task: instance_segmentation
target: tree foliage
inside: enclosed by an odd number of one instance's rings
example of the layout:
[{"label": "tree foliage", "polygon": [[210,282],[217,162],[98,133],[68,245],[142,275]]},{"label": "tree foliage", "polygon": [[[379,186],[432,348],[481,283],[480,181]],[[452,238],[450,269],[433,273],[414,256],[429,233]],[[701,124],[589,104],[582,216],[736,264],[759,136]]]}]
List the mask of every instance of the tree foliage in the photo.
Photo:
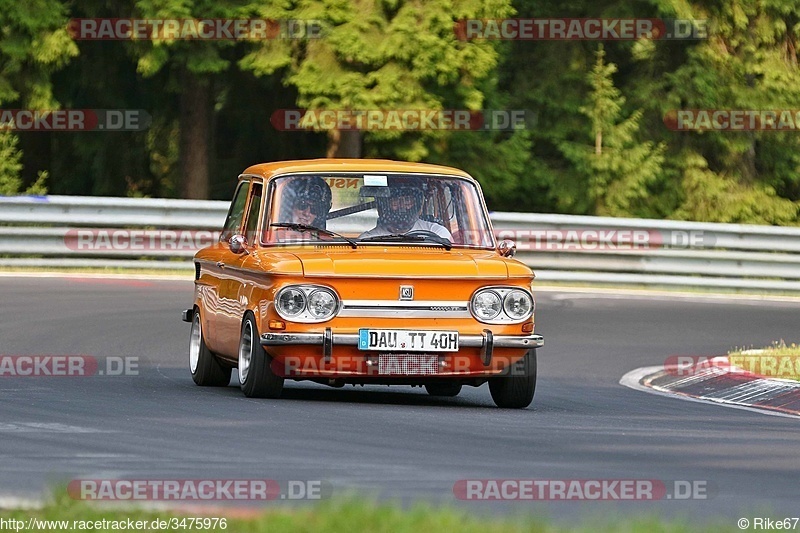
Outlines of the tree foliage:
[{"label": "tree foliage", "polygon": [[[254,7],[254,13],[261,17],[275,19],[322,20],[324,31],[323,38],[298,42],[288,39],[267,41],[243,58],[239,65],[261,76],[281,70],[286,84],[296,87],[300,108],[347,110],[442,109],[447,106],[477,110],[485,103],[479,82],[491,75],[498,59],[496,48],[491,42],[459,41],[454,30],[454,21],[465,18],[504,17],[514,12],[507,0],[406,1],[362,0],[357,2],[320,0],[306,0],[276,5],[261,3]],[[420,160],[428,156],[429,150],[422,137],[435,138],[440,136],[432,131],[423,136],[412,135],[395,144],[396,154],[405,159]],[[398,141],[403,134],[399,131],[375,131],[367,134],[367,142],[379,144],[386,141]]]},{"label": "tree foliage", "polygon": [[[8,0],[0,2],[0,106],[5,107],[12,104],[39,110],[55,109],[58,105],[53,93],[51,75],[78,53],[77,48],[68,35],[66,29],[66,19],[67,7],[64,2],[56,0],[34,0],[12,2]],[[0,194],[17,194],[23,184],[20,173],[23,169],[22,158],[16,134],[10,131],[0,131]],[[28,192],[43,192],[46,175],[36,170],[37,179]]]},{"label": "tree foliage", "polygon": [[[800,123],[794,131],[672,131],[664,118],[681,109],[798,110],[800,99],[800,0],[734,0],[712,3],[695,0],[570,0],[556,3],[543,0],[79,0],[0,1],[0,104],[5,108],[142,108],[154,116],[150,130],[136,133],[0,133],[0,193],[14,193],[39,180],[39,171],[50,172],[49,189],[59,193],[228,198],[236,174],[252,162],[338,154],[437,162],[465,168],[480,180],[492,209],[774,224],[800,224]],[[282,132],[269,125],[273,111],[292,108],[361,110],[376,109],[526,109],[537,117],[535,125],[526,130],[454,132],[450,131]],[[167,40],[72,42],[65,30],[68,17],[227,18],[322,21],[322,37],[255,41]],[[708,20],[708,37],[683,40],[555,41],[458,40],[453,24],[462,19],[512,18],[650,18]]]},{"label": "tree foliage", "polygon": [[617,70],[616,65],[605,63],[605,52],[601,45],[596,54],[596,62],[587,79],[591,88],[586,105],[580,107],[579,111],[588,118],[592,141],[590,145],[569,140],[561,141],[558,146],[562,153],[573,166],[575,178],[586,194],[580,199],[587,204],[584,208],[599,215],[612,216],[624,216],[641,215],[637,208],[649,194],[648,187],[659,175],[664,158],[665,145],[641,140],[639,129],[642,111],[637,109],[626,119],[620,118],[625,99],[614,85],[612,76]]}]

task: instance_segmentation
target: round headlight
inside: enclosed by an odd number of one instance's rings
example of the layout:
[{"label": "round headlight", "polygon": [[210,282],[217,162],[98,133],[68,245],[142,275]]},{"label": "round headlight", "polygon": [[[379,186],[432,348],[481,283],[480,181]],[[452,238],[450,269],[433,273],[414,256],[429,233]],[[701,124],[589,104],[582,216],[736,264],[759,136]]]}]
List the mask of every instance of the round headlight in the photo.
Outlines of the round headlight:
[{"label": "round headlight", "polygon": [[503,308],[506,314],[512,319],[517,320],[526,318],[531,313],[533,306],[533,302],[530,296],[523,291],[518,290],[514,290],[505,296],[503,304]]},{"label": "round headlight", "polygon": [[337,304],[336,299],[328,290],[315,290],[309,295],[308,302],[308,312],[315,318],[320,319],[332,316],[336,309]]},{"label": "round headlight", "polygon": [[492,320],[500,314],[502,306],[501,300],[498,294],[492,291],[484,291],[475,295],[473,299],[472,306],[473,312],[476,317],[481,320]]},{"label": "round headlight", "polygon": [[277,308],[279,312],[287,317],[291,317],[296,316],[303,312],[306,306],[306,298],[304,294],[301,290],[294,288],[290,288],[282,291],[277,300]]}]

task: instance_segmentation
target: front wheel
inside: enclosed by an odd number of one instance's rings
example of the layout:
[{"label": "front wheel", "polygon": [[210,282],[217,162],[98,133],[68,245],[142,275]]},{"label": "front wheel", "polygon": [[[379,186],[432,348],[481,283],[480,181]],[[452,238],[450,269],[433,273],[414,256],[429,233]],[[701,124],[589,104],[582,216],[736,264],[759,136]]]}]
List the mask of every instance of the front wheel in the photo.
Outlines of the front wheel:
[{"label": "front wheel", "polygon": [[530,405],[534,397],[537,374],[537,361],[536,348],[528,351],[522,359],[511,367],[509,374],[489,379],[489,387],[491,396],[497,406],[503,408],[524,408]]},{"label": "front wheel", "polygon": [[253,315],[248,312],[242,326],[239,349],[238,366],[239,378],[242,390],[247,397],[254,398],[280,398],[285,379],[274,374],[271,368],[272,359],[260,344],[258,330]]},{"label": "front wheel", "polygon": [[211,386],[224,387],[229,385],[231,377],[231,368],[222,365],[217,358],[207,347],[204,341],[202,328],[199,310],[195,310],[192,322],[192,327],[190,337],[189,362],[190,370],[193,379],[196,384],[200,386]]}]

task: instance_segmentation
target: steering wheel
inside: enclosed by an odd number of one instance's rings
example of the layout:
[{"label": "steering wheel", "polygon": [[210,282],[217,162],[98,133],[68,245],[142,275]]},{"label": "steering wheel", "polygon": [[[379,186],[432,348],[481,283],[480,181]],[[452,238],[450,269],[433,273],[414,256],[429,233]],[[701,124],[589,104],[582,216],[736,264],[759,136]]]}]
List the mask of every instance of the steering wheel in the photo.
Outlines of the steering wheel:
[{"label": "steering wheel", "polygon": [[405,235],[412,236],[418,235],[421,236],[429,236],[433,237],[437,239],[443,239],[447,240],[446,238],[439,235],[432,231],[423,229],[419,229],[411,231],[405,233]]}]

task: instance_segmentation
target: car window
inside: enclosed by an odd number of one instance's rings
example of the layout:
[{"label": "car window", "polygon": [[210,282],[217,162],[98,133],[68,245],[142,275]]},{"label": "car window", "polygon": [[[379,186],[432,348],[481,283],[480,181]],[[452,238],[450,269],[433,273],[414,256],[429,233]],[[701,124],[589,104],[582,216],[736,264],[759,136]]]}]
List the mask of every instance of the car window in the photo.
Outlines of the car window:
[{"label": "car window", "polygon": [[220,239],[227,242],[233,235],[237,234],[242,226],[244,212],[246,205],[249,181],[243,181],[238,186],[235,193]]},{"label": "car window", "polygon": [[261,205],[262,193],[263,187],[261,183],[254,183],[251,187],[249,208],[246,226],[245,235],[248,243],[254,243],[259,219],[259,214]]}]

